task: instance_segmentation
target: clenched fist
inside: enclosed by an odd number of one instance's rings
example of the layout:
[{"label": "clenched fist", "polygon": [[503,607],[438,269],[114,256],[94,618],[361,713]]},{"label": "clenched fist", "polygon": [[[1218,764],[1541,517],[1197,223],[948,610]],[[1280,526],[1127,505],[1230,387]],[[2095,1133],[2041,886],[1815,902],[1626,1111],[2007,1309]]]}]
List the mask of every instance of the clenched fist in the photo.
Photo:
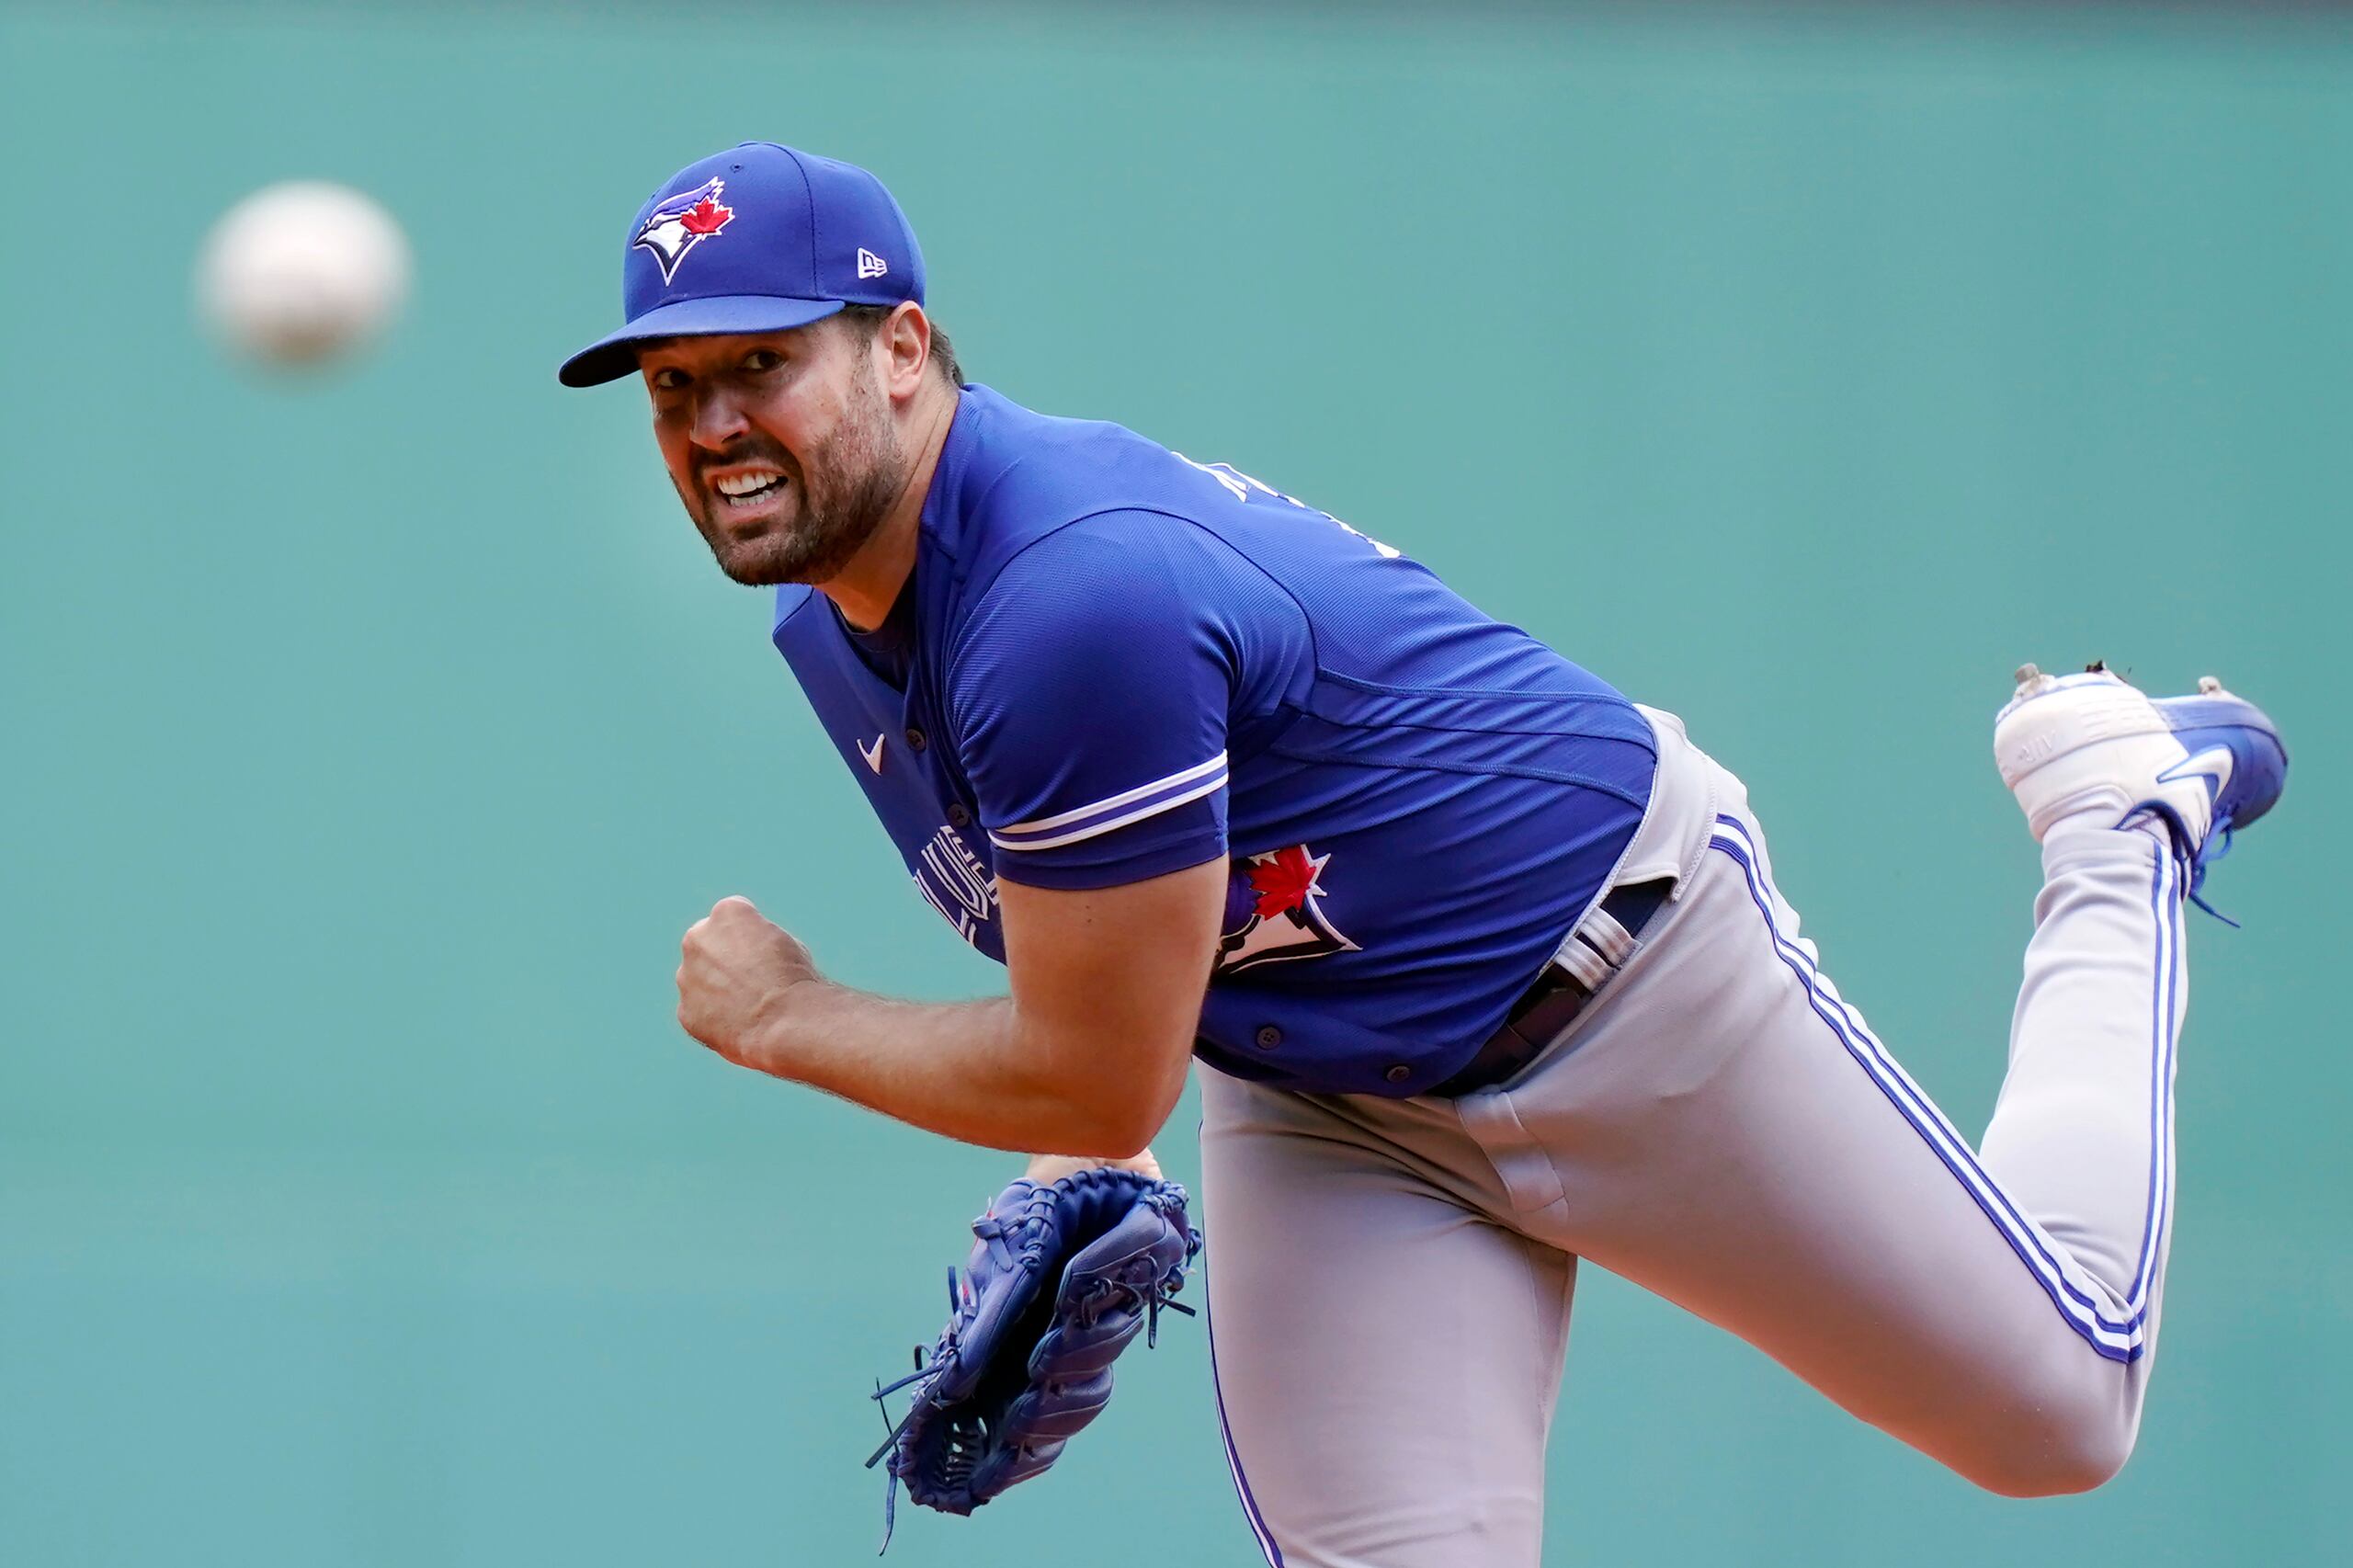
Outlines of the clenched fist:
[{"label": "clenched fist", "polygon": [[766,1071],[779,1071],[778,1038],[789,994],[795,987],[821,980],[806,949],[800,941],[762,916],[748,899],[731,895],[685,933],[676,981],[679,995],[677,1019],[688,1034],[731,1062]]}]

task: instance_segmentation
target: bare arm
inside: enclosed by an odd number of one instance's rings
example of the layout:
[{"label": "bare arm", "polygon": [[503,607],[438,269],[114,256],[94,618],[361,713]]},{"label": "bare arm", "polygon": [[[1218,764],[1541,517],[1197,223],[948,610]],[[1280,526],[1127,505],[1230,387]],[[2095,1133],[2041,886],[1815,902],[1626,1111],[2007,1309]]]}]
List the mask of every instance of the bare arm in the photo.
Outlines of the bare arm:
[{"label": "bare arm", "polygon": [[1050,1185],[1063,1176],[1081,1171],[1108,1167],[1133,1171],[1157,1180],[1165,1175],[1150,1149],[1146,1148],[1131,1157],[1049,1155],[1041,1154],[1032,1156],[1024,1173],[1026,1178],[1040,1186]]},{"label": "bare arm", "polygon": [[1214,951],[1228,873],[1222,858],[1135,883],[1098,890],[1060,892],[999,881],[1011,995],[946,1005],[892,1000],[835,984],[818,975],[804,947],[741,899],[724,900],[688,932],[678,975],[680,1024],[725,1059],[837,1095],[896,1119],[966,1142],[1102,1163],[1141,1154],[1180,1094]]}]

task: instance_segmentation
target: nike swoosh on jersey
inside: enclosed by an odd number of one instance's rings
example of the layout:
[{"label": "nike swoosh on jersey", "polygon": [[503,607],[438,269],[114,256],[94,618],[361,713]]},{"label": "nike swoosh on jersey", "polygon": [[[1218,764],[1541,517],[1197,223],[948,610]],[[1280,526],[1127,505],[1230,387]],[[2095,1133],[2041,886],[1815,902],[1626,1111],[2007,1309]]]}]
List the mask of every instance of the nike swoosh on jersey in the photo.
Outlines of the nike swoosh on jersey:
[{"label": "nike swoosh on jersey", "polygon": [[870,747],[864,743],[856,743],[858,750],[870,769],[878,775],[882,771],[882,755],[887,734],[877,734]]}]

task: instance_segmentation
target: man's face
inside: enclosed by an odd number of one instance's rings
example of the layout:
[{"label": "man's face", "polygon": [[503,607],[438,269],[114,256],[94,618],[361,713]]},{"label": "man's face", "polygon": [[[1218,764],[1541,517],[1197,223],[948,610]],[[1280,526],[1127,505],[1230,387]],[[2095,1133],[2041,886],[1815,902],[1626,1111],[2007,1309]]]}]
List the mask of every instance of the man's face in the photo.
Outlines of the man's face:
[{"label": "man's face", "polygon": [[874,346],[867,335],[829,320],[781,333],[678,338],[652,342],[641,352],[641,369],[650,393],[655,431],[675,486],[724,574],[743,585],[821,584],[837,574],[876,529],[906,482],[907,467],[873,363]]}]

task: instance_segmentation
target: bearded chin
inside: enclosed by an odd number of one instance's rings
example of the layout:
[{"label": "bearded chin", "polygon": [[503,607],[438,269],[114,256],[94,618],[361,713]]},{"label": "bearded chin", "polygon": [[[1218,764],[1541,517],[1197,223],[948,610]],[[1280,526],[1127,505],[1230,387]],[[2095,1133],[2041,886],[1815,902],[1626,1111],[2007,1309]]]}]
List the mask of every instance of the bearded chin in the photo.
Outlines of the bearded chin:
[{"label": "bearded chin", "polygon": [[739,585],[767,587],[786,584],[819,585],[839,574],[881,524],[881,512],[862,516],[811,509],[792,522],[753,540],[728,539],[712,521],[706,520],[703,531],[722,573]]},{"label": "bearded chin", "polygon": [[860,384],[854,415],[822,449],[811,453],[795,476],[801,486],[799,516],[752,540],[731,540],[716,520],[716,501],[697,521],[722,572],[736,583],[757,587],[788,584],[821,585],[838,575],[878,529],[904,484],[906,467],[886,409],[870,371]]}]

